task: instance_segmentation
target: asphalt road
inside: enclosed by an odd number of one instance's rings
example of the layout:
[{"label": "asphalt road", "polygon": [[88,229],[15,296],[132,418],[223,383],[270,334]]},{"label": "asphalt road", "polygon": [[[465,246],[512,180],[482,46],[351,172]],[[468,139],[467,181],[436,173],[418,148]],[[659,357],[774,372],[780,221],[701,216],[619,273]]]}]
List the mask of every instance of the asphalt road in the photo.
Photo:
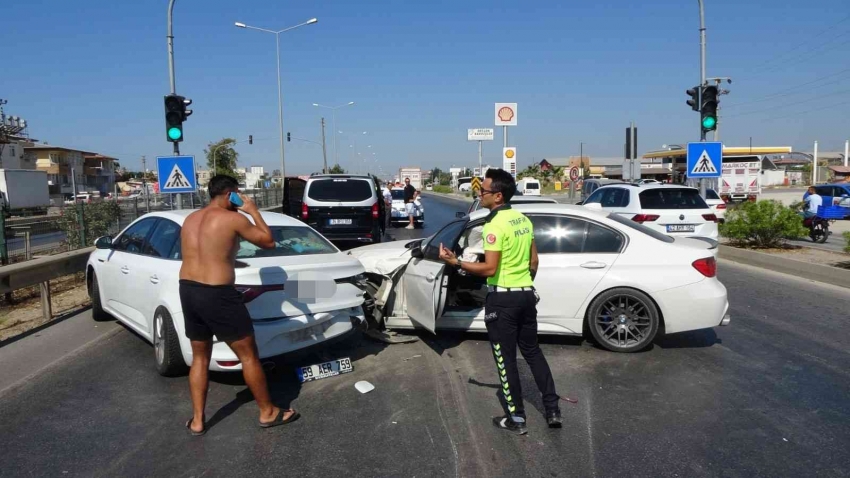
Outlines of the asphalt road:
[{"label": "asphalt road", "polygon": [[[547,430],[530,371],[519,362],[529,414],[529,436],[519,437],[494,430],[489,419],[500,411],[495,395],[498,382],[486,337],[473,334],[422,335],[419,343],[385,346],[357,335],[319,354],[282,361],[269,378],[278,404],[299,408],[304,417],[294,424],[266,431],[256,427],[257,410],[239,375],[216,374],[210,387],[208,408],[209,434],[200,438],[190,437],[183,426],[191,413],[186,378],[160,378],[154,370],[152,346],[115,323],[95,324],[86,312],[11,343],[0,344],[0,362],[17,372],[0,374],[0,445],[3,458],[0,476],[258,476],[340,477],[408,476],[663,477],[846,476],[850,450],[850,377],[846,365],[850,356],[847,290],[724,262],[718,273],[730,292],[732,326],[665,337],[643,354],[607,353],[577,338],[545,338],[542,343],[560,394],[578,399],[578,404],[562,403],[566,424],[563,430]],[[291,367],[339,357],[352,357],[354,373],[299,385]],[[428,228],[412,233],[428,233],[438,225],[436,219],[450,220],[458,207],[445,198],[426,197]],[[353,389],[358,380],[369,380],[377,388],[366,395]]]}]

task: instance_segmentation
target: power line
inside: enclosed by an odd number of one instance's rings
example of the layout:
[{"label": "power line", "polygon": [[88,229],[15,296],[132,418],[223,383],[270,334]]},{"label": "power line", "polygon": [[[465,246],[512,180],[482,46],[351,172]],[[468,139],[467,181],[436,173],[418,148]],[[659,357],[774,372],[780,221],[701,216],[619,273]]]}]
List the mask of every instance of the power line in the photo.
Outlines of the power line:
[{"label": "power line", "polygon": [[786,61],[778,65],[767,68],[763,71],[768,72],[775,71],[796,62],[799,59],[803,58],[810,60],[816,56],[847,44],[850,43],[850,39],[839,44],[830,47],[815,53],[815,51],[831,42],[837,38],[845,35],[850,34],[850,29],[848,31],[831,39],[818,47],[814,49],[804,52],[803,54]]},{"label": "power line", "polygon": [[726,118],[750,115],[787,107],[807,103],[816,100],[841,94],[850,93],[850,90],[839,91],[830,93],[825,95],[822,95],[796,102],[779,105],[759,110],[741,113],[725,116]]},{"label": "power line", "polygon": [[833,108],[850,104],[850,101],[846,101],[844,102],[835,104],[824,107],[803,111],[783,116],[776,117],[763,120],[763,122],[769,122],[781,119],[798,116],[814,112]]},{"label": "power line", "polygon": [[[731,104],[732,105],[724,105],[724,109],[726,109],[754,103],[757,103],[774,99],[784,97],[808,93],[811,90],[801,90],[801,87],[815,82],[810,82],[803,85],[789,88],[786,90],[796,90],[798,91],[779,92],[752,100],[744,102]],[[843,78],[830,82],[824,83],[813,88],[815,89],[844,82],[848,78]]]},{"label": "power line", "polygon": [[824,29],[815,35],[810,37],[805,41],[768,60],[757,65],[752,68],[759,68],[787,55],[795,51],[830,31],[834,28],[850,18],[850,14],[848,16],[838,21],[832,25]]}]

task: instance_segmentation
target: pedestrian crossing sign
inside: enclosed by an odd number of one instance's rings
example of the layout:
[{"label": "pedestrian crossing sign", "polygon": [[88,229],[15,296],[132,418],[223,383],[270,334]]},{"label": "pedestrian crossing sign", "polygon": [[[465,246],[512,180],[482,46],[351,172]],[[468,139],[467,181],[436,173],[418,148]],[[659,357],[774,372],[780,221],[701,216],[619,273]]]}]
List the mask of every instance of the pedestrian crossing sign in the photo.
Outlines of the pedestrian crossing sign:
[{"label": "pedestrian crossing sign", "polygon": [[722,143],[718,142],[694,142],[688,143],[687,154],[687,177],[692,179],[695,178],[717,178],[721,176],[722,164]]},{"label": "pedestrian crossing sign", "polygon": [[197,185],[194,156],[168,156],[166,157],[157,157],[159,191],[162,193],[191,193],[197,191]]}]

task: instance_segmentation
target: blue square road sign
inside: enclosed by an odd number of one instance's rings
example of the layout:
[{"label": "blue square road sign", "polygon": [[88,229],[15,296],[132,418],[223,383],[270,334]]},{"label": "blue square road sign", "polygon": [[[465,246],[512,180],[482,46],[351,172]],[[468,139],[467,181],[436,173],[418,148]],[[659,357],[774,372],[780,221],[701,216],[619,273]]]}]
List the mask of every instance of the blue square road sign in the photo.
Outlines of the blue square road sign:
[{"label": "blue square road sign", "polygon": [[158,177],[159,187],[160,193],[191,193],[197,191],[197,180],[194,156],[164,156],[162,157],[157,157]]},{"label": "blue square road sign", "polygon": [[720,178],[722,170],[722,142],[693,142],[688,144],[687,153],[687,178]]}]

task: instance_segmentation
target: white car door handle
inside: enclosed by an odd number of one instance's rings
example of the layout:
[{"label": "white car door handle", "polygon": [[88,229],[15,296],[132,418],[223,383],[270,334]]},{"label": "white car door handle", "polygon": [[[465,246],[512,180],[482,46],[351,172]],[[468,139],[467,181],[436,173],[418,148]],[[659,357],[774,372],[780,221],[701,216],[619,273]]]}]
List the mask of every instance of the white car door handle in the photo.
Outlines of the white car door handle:
[{"label": "white car door handle", "polygon": [[124,274],[128,274],[129,272],[129,268],[126,266],[125,266],[121,268],[121,272]]},{"label": "white car door handle", "polygon": [[157,276],[156,275],[152,275],[151,277],[150,275],[150,282],[154,284],[158,284],[159,282],[159,280]]},{"label": "white car door handle", "polygon": [[429,282],[433,282],[436,278],[436,277],[433,273],[429,273],[426,277],[426,280]]},{"label": "white car door handle", "polygon": [[601,262],[591,261],[592,262],[587,262],[580,265],[580,267],[588,269],[602,269],[608,266],[607,265],[607,264]]}]

